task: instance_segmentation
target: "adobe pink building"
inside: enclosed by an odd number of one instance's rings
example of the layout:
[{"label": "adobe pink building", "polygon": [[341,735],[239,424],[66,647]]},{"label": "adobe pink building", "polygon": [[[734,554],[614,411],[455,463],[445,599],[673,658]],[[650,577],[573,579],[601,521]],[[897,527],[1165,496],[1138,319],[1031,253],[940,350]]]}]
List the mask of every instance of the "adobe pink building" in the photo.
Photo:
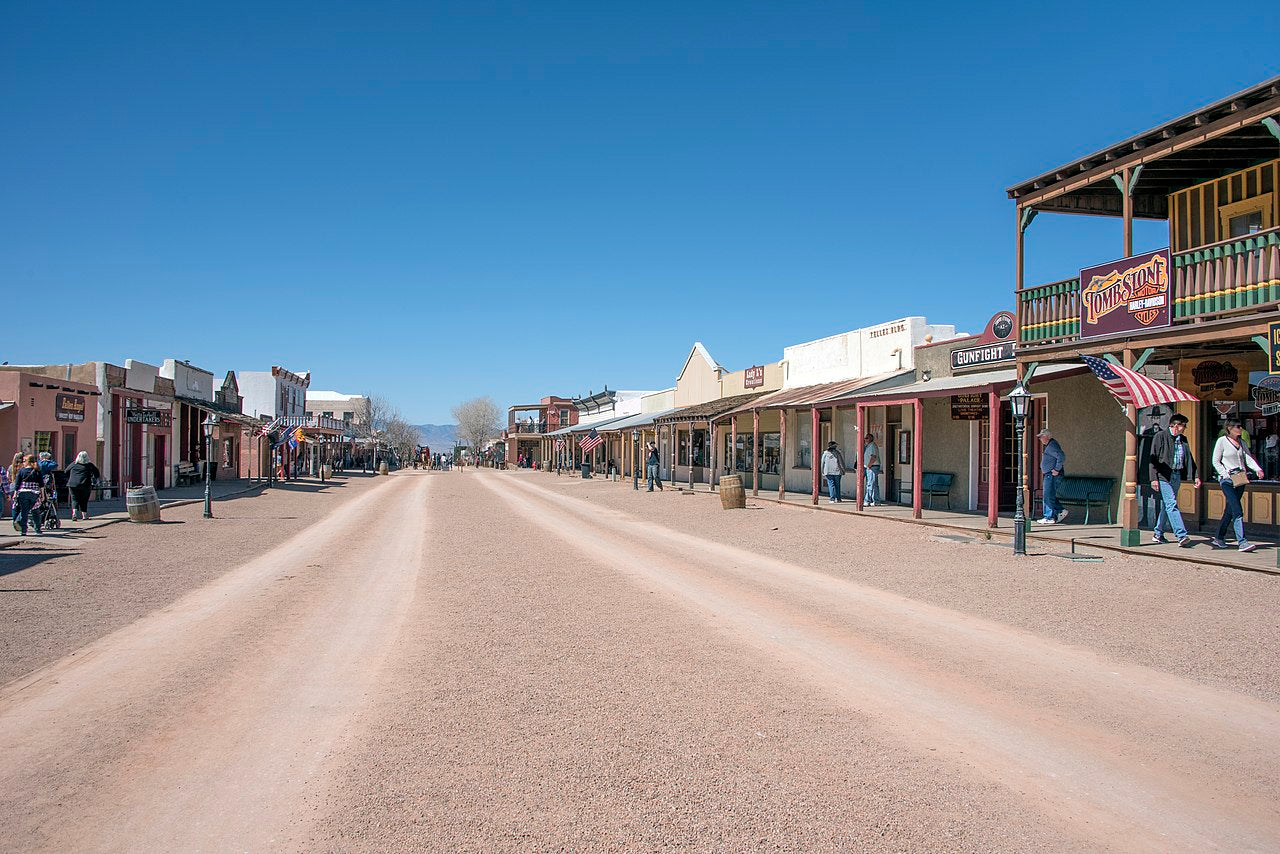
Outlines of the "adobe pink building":
[{"label": "adobe pink building", "polygon": [[62,469],[70,465],[79,451],[88,451],[92,460],[97,458],[97,427],[99,390],[91,385],[18,371],[0,372],[0,459],[6,466],[16,452],[33,453],[50,451]]}]

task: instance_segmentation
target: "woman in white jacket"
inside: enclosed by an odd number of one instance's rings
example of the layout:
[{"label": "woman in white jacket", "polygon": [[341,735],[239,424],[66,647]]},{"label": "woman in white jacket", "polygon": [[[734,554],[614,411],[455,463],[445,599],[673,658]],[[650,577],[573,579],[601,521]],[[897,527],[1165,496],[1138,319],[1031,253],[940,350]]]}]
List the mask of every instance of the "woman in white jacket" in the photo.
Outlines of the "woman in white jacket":
[{"label": "woman in white jacket", "polygon": [[1229,526],[1234,526],[1238,549],[1242,552],[1251,552],[1257,547],[1245,538],[1241,499],[1247,488],[1247,483],[1233,485],[1232,476],[1252,471],[1260,478],[1264,476],[1261,467],[1250,452],[1242,437],[1243,431],[1241,421],[1229,418],[1224,425],[1225,435],[1218,438],[1213,451],[1213,466],[1225,499],[1225,508],[1216,537],[1210,541],[1211,546],[1218,549],[1228,548],[1224,540]]}]

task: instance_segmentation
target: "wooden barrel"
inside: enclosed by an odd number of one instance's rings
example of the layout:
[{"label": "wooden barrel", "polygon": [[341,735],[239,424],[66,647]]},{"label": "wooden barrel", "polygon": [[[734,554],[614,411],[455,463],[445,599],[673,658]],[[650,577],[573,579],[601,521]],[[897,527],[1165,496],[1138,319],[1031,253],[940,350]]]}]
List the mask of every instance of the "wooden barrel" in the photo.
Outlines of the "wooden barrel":
[{"label": "wooden barrel", "polygon": [[379,464],[379,474],[384,475],[389,474],[389,467],[387,462],[384,461]]},{"label": "wooden barrel", "polygon": [[720,478],[719,491],[723,509],[745,509],[746,498],[741,475],[726,475]]},{"label": "wooden barrel", "polygon": [[131,522],[147,523],[160,521],[160,510],[154,488],[150,486],[128,488],[126,496],[126,505],[129,517]]}]

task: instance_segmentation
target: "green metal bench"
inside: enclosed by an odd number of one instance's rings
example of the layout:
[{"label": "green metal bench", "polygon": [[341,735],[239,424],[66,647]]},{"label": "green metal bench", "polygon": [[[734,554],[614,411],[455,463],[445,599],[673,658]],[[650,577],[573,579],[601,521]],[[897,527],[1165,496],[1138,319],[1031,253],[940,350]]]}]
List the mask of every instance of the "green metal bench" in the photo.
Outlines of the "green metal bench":
[{"label": "green metal bench", "polygon": [[922,482],[921,489],[922,497],[929,497],[929,509],[932,509],[932,498],[936,496],[945,497],[947,501],[947,509],[950,510],[950,493],[955,476],[953,473],[924,471],[922,475]]},{"label": "green metal bench", "polygon": [[[1106,507],[1108,524],[1112,524],[1112,511],[1111,494],[1117,480],[1112,477],[1077,475],[1064,475],[1059,483],[1056,495],[1058,503],[1064,506],[1083,506],[1085,510],[1084,524],[1088,524],[1091,507],[1097,505]],[[1039,505],[1043,515],[1043,490],[1035,490],[1035,499]]]}]

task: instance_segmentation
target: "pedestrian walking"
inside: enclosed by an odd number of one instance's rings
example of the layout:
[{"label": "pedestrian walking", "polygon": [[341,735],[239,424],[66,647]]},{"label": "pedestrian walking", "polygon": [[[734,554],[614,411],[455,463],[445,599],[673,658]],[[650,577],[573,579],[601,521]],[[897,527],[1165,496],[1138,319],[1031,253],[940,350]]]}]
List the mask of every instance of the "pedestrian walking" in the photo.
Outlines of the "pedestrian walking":
[{"label": "pedestrian walking", "polygon": [[18,506],[15,525],[23,536],[27,536],[29,525],[33,526],[36,536],[42,535],[39,517],[32,514],[32,510],[40,500],[44,486],[44,476],[39,469],[35,455],[27,455],[23,461],[23,465],[18,471],[14,480]]},{"label": "pedestrian walking", "polygon": [[1225,508],[1215,537],[1209,542],[1214,549],[1226,549],[1225,538],[1229,527],[1233,527],[1239,552],[1251,552],[1257,548],[1245,538],[1242,505],[1242,497],[1248,486],[1248,472],[1252,471],[1259,478],[1265,478],[1265,472],[1250,452],[1242,437],[1243,429],[1240,420],[1232,418],[1224,423],[1225,434],[1217,439],[1213,453],[1213,467],[1225,499]]},{"label": "pedestrian walking", "polygon": [[73,500],[72,519],[88,520],[87,506],[94,482],[101,478],[101,473],[90,459],[87,451],[80,451],[74,462],[68,469],[68,486]]},{"label": "pedestrian walking", "polygon": [[1198,489],[1201,485],[1196,464],[1184,434],[1188,420],[1183,414],[1176,413],[1170,417],[1168,428],[1159,432],[1153,437],[1149,467],[1149,480],[1153,491],[1159,499],[1159,509],[1153,532],[1153,543],[1165,544],[1164,530],[1167,525],[1171,527],[1180,547],[1186,548],[1191,546],[1192,542],[1177,504],[1177,492],[1183,480],[1192,480]]},{"label": "pedestrian walking", "polygon": [[829,496],[828,503],[842,503],[841,484],[842,475],[847,469],[844,459],[835,441],[830,441],[821,458],[821,470],[827,482]]},{"label": "pedestrian walking", "polygon": [[1036,520],[1037,524],[1051,525],[1065,521],[1069,512],[1057,501],[1057,491],[1065,471],[1065,452],[1046,426],[1037,434],[1042,444],[1042,454],[1040,464],[1042,475],[1042,490],[1043,518]]},{"label": "pedestrian walking", "polygon": [[879,487],[879,475],[881,471],[881,460],[880,453],[873,434],[868,433],[865,439],[864,449],[862,458],[864,470],[865,488],[865,505],[872,506],[882,503]]},{"label": "pedestrian walking", "polygon": [[654,491],[655,482],[659,492],[664,489],[660,475],[660,466],[658,450],[655,443],[651,442],[648,445],[648,449],[646,461],[646,474],[648,491]]},{"label": "pedestrian walking", "polygon": [[6,468],[7,482],[6,492],[10,501],[9,508],[9,513],[13,521],[14,529],[18,530],[18,510],[16,498],[16,480],[17,472],[23,467],[24,455],[20,452],[13,455],[11,465]]}]

